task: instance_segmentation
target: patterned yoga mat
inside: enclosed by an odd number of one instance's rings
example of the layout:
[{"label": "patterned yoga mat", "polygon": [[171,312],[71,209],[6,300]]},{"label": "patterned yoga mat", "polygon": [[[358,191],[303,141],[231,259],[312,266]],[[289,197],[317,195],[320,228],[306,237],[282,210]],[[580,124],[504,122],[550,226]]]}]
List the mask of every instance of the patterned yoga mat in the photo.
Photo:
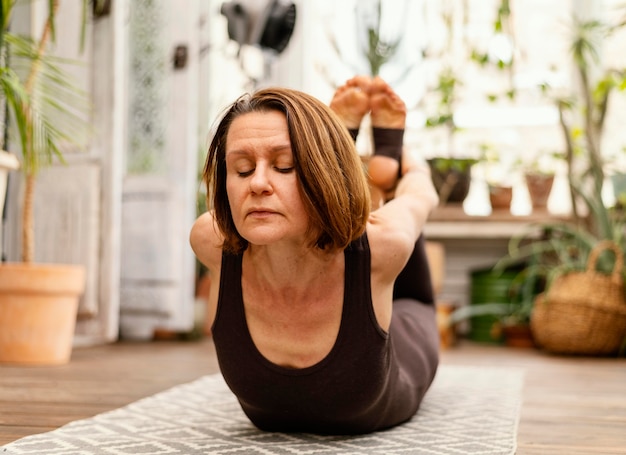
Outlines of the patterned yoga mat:
[{"label": "patterned yoga mat", "polygon": [[393,429],[360,436],[320,436],[308,434],[265,433],[258,430],[248,421],[220,375],[212,375],[181,385],[115,410],[70,423],[54,431],[26,437],[0,448],[0,454],[75,455],[200,454],[259,455],[411,454],[438,455],[511,455],[515,453],[517,428],[522,396],[523,373],[520,369],[450,366],[442,365],[416,416],[410,421]]}]

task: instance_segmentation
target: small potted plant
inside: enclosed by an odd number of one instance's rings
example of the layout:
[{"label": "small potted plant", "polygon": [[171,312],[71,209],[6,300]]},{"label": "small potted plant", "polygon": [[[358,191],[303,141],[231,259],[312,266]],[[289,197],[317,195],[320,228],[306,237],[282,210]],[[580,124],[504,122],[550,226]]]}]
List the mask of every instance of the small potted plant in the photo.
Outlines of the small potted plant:
[{"label": "small potted plant", "polygon": [[484,143],[480,145],[481,153],[480,163],[483,170],[489,194],[489,201],[493,211],[510,211],[513,198],[513,186],[511,182],[511,176],[513,172],[514,164],[514,154],[506,152],[492,144]]},{"label": "small potted plant", "polygon": [[534,343],[530,329],[530,316],[534,299],[540,288],[537,275],[528,276],[525,272],[527,264],[520,262],[518,263],[508,263],[504,267],[500,262],[492,267],[479,269],[471,271],[471,279],[470,292],[471,300],[470,305],[459,307],[452,312],[447,319],[447,323],[452,326],[468,319],[470,326],[469,337],[478,342],[503,343],[509,346],[520,347],[533,347]]},{"label": "small potted plant", "polygon": [[[12,120],[11,143],[19,146],[24,193],[22,211],[22,262],[2,263],[0,269],[0,362],[46,365],[66,363],[70,359],[79,298],[84,291],[85,281],[85,267],[77,264],[39,264],[34,262],[33,215],[34,188],[37,176],[42,167],[56,160],[63,161],[62,144],[71,141],[71,135],[85,125],[81,117],[74,113],[79,95],[55,60],[48,55],[48,44],[55,38],[55,18],[59,4],[59,0],[49,0],[47,18],[40,36],[35,40],[10,33],[10,24],[17,0],[3,0],[0,21],[0,53],[2,60],[0,67],[1,86],[0,98],[6,106]],[[83,0],[83,8],[87,8],[89,0]],[[18,64],[24,73],[14,70]]]},{"label": "small potted plant", "polygon": [[457,62],[464,60],[455,58],[459,52],[465,54],[464,44],[458,50],[458,43],[464,41],[457,36],[456,16],[465,14],[464,6],[459,10],[444,4],[441,10],[441,17],[446,29],[446,35],[425,52],[426,57],[433,57],[438,60],[437,65],[436,79],[431,83],[431,87],[421,101],[426,116],[425,127],[443,134],[443,149],[431,152],[431,156],[427,161],[430,167],[433,183],[438,193],[441,205],[452,204],[462,204],[469,192],[472,179],[472,170],[477,161],[470,153],[458,149],[457,136],[459,129],[455,116],[464,82],[461,76],[464,72]]},{"label": "small potted plant", "polygon": [[541,151],[538,155],[526,162],[521,163],[524,175],[524,179],[527,187],[533,211],[543,211],[547,210],[548,201],[553,187],[556,173],[556,169],[559,163],[564,161],[564,154],[558,151]]},{"label": "small potted plant", "polygon": [[428,160],[434,185],[438,192],[442,204],[451,203],[462,203],[468,195],[471,183],[471,171],[473,166],[478,160],[458,155],[455,150],[454,136],[458,129],[454,119],[454,111],[457,99],[458,89],[461,83],[452,67],[446,65],[438,75],[438,80],[434,92],[438,99],[436,105],[436,113],[426,119],[426,128],[432,128],[443,127],[446,132],[446,143],[447,155],[434,157]]}]

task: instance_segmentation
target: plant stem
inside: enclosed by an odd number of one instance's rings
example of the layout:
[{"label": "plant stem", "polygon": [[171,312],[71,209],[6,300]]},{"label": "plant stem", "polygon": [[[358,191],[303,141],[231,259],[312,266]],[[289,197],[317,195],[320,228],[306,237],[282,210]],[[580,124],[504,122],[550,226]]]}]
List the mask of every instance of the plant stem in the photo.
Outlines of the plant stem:
[{"label": "plant stem", "polygon": [[573,162],[574,160],[574,147],[572,140],[571,133],[564,116],[564,108],[563,104],[560,100],[558,103],[559,123],[563,131],[565,140],[566,150],[567,177],[572,207],[572,212],[575,224],[579,224],[581,220],[578,208],[576,191],[573,186],[574,176]]},{"label": "plant stem", "polygon": [[49,14],[40,38],[37,51],[37,56],[31,67],[29,75],[25,85],[27,91],[29,95],[32,95],[33,86],[41,66],[41,59],[45,51],[46,46],[47,46],[52,28],[52,19],[56,13],[59,5],[59,1],[54,1],[54,11]]},{"label": "plant stem", "polygon": [[[35,247],[34,236],[34,199],[35,181],[37,166],[33,168],[25,168],[25,177],[24,202],[22,217],[22,261],[26,263],[32,263],[34,260],[34,251]],[[38,45],[36,58],[33,61],[25,86],[28,97],[28,103],[32,103],[33,91],[37,76],[41,67],[41,59],[44,53],[49,40],[52,29],[52,20],[56,13],[59,2],[54,0],[52,9],[49,13]],[[28,126],[27,142],[25,146],[24,154],[30,153],[34,153],[32,116],[30,107],[25,105],[26,119]]]},{"label": "plant stem", "polygon": [[32,263],[34,259],[34,225],[33,221],[34,215],[34,203],[35,175],[29,172],[25,177],[24,203],[22,215],[22,261],[26,263]]}]

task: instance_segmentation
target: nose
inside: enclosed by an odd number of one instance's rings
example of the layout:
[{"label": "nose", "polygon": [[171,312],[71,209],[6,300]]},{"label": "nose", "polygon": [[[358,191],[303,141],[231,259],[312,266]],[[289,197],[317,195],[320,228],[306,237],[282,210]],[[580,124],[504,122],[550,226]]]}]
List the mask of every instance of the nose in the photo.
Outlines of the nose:
[{"label": "nose", "polygon": [[269,169],[264,165],[257,165],[253,174],[250,179],[250,191],[255,194],[266,194],[272,192],[272,187],[269,176]]}]

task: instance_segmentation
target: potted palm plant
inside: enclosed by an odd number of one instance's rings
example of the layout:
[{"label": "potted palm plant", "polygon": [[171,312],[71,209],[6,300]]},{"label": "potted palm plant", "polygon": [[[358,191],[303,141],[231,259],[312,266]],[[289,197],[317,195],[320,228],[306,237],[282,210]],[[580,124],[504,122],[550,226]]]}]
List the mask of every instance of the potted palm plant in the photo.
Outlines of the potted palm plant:
[{"label": "potted palm plant", "polygon": [[[63,162],[62,144],[69,143],[77,128],[83,128],[85,123],[75,111],[80,96],[54,58],[48,53],[49,43],[55,39],[55,17],[59,4],[59,0],[49,0],[47,18],[40,35],[36,40],[11,33],[10,26],[17,0],[1,0],[0,21],[0,54],[2,61],[0,68],[0,98],[7,108],[11,125],[9,137],[19,149],[21,160],[21,172],[24,180],[22,200],[22,262],[2,263],[0,267],[0,362],[31,364],[60,364],[68,362],[71,354],[78,302],[85,285],[84,265],[38,264],[34,262],[33,213],[33,202],[36,179],[41,168],[57,160]],[[83,8],[87,8],[88,0],[83,0]]]}]

